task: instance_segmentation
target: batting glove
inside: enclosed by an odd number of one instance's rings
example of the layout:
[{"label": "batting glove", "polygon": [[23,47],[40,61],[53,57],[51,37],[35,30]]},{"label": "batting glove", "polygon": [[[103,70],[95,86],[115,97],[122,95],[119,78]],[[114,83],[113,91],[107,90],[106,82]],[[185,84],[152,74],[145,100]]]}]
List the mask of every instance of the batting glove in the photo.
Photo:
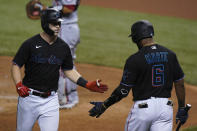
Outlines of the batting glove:
[{"label": "batting glove", "polygon": [[91,102],[89,103],[94,105],[94,107],[93,108],[89,110],[89,115],[93,117],[95,117],[95,115],[97,119],[101,114],[103,114],[107,108],[104,104],[103,102]]},{"label": "batting glove", "polygon": [[20,83],[19,81],[16,85],[17,94],[18,92],[19,96],[24,97],[29,96],[29,92],[27,92],[31,90],[30,89],[22,84],[21,80]]},{"label": "batting glove", "polygon": [[108,89],[107,85],[101,83],[100,84],[101,80],[96,80],[98,81],[87,82],[86,84],[86,88],[90,90],[91,91],[96,92],[103,93],[108,90]]},{"label": "batting glove", "polygon": [[179,120],[181,124],[183,124],[187,121],[188,117],[188,113],[185,109],[185,107],[180,107],[179,106],[178,111],[176,115],[176,124],[177,124]]}]

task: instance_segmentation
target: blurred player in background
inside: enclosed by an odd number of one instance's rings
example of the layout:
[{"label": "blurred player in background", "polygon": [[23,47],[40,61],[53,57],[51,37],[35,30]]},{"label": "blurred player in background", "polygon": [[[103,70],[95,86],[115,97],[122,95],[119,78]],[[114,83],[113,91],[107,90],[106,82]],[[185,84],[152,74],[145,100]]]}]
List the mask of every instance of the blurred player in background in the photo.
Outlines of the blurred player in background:
[{"label": "blurred player in background", "polygon": [[[71,52],[73,60],[73,64],[76,57],[76,48],[80,41],[80,32],[78,24],[78,16],[77,11],[79,4],[80,0],[54,0],[53,3],[53,7],[59,10],[63,13],[63,20],[64,20],[61,25],[61,29],[59,35],[60,38],[62,39],[69,45]],[[58,95],[60,107],[60,109],[64,108],[69,109],[73,107],[77,104],[79,103],[79,99],[77,89],[77,85],[64,76],[63,72],[61,71],[60,70],[61,73],[60,74],[58,86]],[[75,65],[74,68],[76,68]]]}]

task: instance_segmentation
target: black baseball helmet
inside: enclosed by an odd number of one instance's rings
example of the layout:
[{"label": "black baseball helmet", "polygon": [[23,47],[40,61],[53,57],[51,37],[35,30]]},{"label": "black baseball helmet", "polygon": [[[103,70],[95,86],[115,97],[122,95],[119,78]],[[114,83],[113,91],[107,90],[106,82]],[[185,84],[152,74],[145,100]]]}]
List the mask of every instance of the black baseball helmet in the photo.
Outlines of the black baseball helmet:
[{"label": "black baseball helmet", "polygon": [[53,8],[47,8],[47,9],[42,11],[41,14],[41,24],[42,28],[46,33],[50,35],[54,35],[54,33],[49,27],[49,23],[54,23],[59,22],[61,25],[61,21],[63,21],[62,17],[62,13],[58,10]]},{"label": "black baseball helmet", "polygon": [[131,34],[128,36],[131,37],[133,42],[135,43],[139,43],[140,41],[141,40],[147,38],[152,38],[154,35],[154,29],[152,24],[147,20],[142,20],[135,22],[131,27]]}]

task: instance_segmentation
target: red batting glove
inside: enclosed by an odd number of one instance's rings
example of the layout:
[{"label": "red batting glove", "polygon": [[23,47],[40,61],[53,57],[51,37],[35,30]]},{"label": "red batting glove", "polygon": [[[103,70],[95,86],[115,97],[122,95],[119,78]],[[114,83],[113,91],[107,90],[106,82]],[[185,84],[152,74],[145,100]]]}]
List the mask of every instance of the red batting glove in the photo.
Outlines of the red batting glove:
[{"label": "red batting glove", "polygon": [[31,90],[30,89],[22,84],[21,80],[20,83],[19,81],[16,85],[17,94],[18,92],[19,96],[24,97],[29,96],[29,92],[27,92]]},{"label": "red batting glove", "polygon": [[97,80],[95,81],[89,82],[86,84],[86,88],[93,92],[96,92],[103,93],[108,90],[108,89],[107,85],[99,83],[101,82],[101,80]]}]

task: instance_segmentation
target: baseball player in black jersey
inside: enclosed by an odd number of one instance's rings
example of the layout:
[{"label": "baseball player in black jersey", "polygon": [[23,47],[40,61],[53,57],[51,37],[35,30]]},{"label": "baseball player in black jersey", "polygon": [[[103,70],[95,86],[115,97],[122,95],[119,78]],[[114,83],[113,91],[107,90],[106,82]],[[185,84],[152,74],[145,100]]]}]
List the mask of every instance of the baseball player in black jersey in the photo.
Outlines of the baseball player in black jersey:
[{"label": "baseball player in black jersey", "polygon": [[[17,109],[17,131],[31,131],[34,125],[37,120],[41,131],[57,131],[59,123],[59,107],[57,91],[58,87],[59,69],[64,70],[65,75],[71,80],[77,84],[90,90],[90,91],[102,93],[107,90],[107,85],[100,83],[100,80],[88,82],[73,68],[73,64],[71,52],[69,47],[63,40],[58,37],[58,32],[59,34],[62,19],[60,11],[53,8],[49,8],[43,11],[42,10],[41,21],[41,25],[44,30],[45,31],[32,37],[24,42],[16,54],[13,60],[13,64],[11,69],[11,73],[14,81],[16,85],[16,89],[19,95]],[[25,68],[25,75],[22,81],[20,69],[24,64]]]},{"label": "baseball player in black jersey", "polygon": [[184,78],[184,74],[174,52],[160,45],[155,43],[153,39],[154,34],[154,30],[152,25],[149,21],[145,20],[141,20],[134,23],[131,28],[131,35],[129,35],[134,43],[138,46],[139,50],[134,54],[129,57],[126,61],[124,68],[122,79],[119,85],[113,92],[110,97],[103,102],[91,102],[94,106],[89,112],[90,116],[98,118],[104,111],[112,105],[128,95],[131,88],[132,89],[133,97],[134,104],[128,116],[125,126],[125,131],[160,131],[158,130],[167,131],[171,131],[173,122],[173,104],[171,100],[170,100],[172,88],[174,83],[179,106],[176,118],[178,120],[183,124],[187,121],[188,115],[185,109],[185,97]]}]

